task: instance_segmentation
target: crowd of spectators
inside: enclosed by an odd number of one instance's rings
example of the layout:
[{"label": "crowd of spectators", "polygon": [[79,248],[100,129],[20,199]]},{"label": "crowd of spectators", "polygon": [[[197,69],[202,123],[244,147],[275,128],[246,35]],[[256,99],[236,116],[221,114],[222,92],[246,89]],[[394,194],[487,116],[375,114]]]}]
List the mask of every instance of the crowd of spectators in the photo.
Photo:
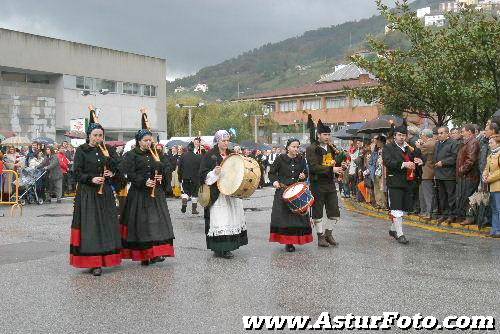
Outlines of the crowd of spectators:
[{"label": "crowd of spectators", "polygon": [[[415,170],[416,181],[414,185],[412,214],[420,215],[425,220],[437,219],[438,225],[457,223],[463,226],[476,224],[480,227],[492,225],[491,236],[500,237],[500,146],[499,125],[490,120],[483,129],[474,124],[466,124],[460,128],[439,127],[431,129],[410,128],[407,143],[416,156],[420,157],[424,163]],[[385,181],[385,170],[381,155],[382,148],[390,138],[380,135],[368,140],[353,140],[347,151],[349,157],[344,163],[346,167],[345,173],[339,179],[341,194],[345,197],[354,197],[358,201],[365,202],[382,209],[387,208],[387,201]]]}]

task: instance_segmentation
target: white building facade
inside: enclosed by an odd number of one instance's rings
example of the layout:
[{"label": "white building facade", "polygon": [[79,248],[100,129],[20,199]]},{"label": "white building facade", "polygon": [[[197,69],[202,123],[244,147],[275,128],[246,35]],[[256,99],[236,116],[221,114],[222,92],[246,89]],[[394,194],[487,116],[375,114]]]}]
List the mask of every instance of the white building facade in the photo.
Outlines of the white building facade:
[{"label": "white building facade", "polygon": [[[140,126],[140,108],[145,107],[150,110],[149,119],[154,130],[163,138],[167,137],[166,92],[166,59],[152,57],[35,35],[0,28],[0,129],[13,131],[32,139],[40,135],[59,140],[64,139],[64,133],[69,130],[71,120],[88,117],[88,105],[92,104],[101,110],[100,121],[106,129],[106,140],[125,140],[131,138]],[[98,92],[102,89],[109,91],[105,96]],[[81,93],[85,90],[91,93],[86,96]]]}]

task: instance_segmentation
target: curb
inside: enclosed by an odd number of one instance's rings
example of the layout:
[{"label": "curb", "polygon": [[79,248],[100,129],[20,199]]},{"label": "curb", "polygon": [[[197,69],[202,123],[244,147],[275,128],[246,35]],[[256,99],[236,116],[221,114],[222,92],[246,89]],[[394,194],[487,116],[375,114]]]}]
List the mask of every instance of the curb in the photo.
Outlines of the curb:
[{"label": "curb", "polygon": [[[442,225],[438,225],[436,220],[427,221],[416,215],[409,215],[404,217],[403,224],[409,226],[416,227],[440,233],[447,233],[471,237],[492,238],[489,234],[491,227],[486,227],[481,229],[476,225],[471,225],[463,226],[459,224]],[[362,214],[368,216],[381,219],[388,220],[388,210],[376,209],[365,203],[355,202],[355,201],[343,198],[342,200],[346,209],[350,211]]]}]

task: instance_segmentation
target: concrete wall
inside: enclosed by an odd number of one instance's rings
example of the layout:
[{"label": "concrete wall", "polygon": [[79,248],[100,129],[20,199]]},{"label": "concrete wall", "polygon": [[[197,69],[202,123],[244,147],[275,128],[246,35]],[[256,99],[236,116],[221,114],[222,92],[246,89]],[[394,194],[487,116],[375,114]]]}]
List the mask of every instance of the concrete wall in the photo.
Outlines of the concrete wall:
[{"label": "concrete wall", "polygon": [[[119,81],[153,85],[157,87],[157,94],[156,103],[152,105],[150,118],[155,128],[165,132],[167,127],[166,112],[166,60],[164,59],[140,55],[72,42],[13,31],[5,29],[0,29],[0,66],[52,73],[82,76]],[[73,116],[58,116],[58,126],[62,126],[59,120],[66,120]],[[150,98],[144,98],[144,103],[148,104]],[[135,118],[132,114],[126,117]],[[73,115],[72,109],[69,114]],[[114,99],[110,98],[109,103]]]},{"label": "concrete wall", "polygon": [[44,136],[55,139],[56,130],[55,117],[56,112],[55,95],[55,86],[51,85],[0,81],[0,129],[9,130],[16,132],[21,135],[26,136],[32,139],[38,136]]}]

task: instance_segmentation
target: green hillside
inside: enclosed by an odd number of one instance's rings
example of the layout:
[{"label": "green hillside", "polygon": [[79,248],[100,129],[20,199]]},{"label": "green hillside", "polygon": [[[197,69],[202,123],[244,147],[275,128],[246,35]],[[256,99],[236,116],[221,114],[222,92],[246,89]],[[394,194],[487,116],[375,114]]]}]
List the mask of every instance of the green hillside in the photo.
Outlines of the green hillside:
[{"label": "green hillside", "polygon": [[[167,83],[167,94],[171,97],[179,97],[196,94],[208,101],[217,99],[228,100],[238,97],[238,83],[240,88],[240,96],[250,95],[260,92],[278,88],[296,86],[313,82],[319,79],[321,75],[333,71],[334,66],[345,59],[348,54],[363,49],[366,36],[370,34],[375,35],[384,33],[385,19],[379,15],[370,18],[305,32],[302,36],[287,39],[281,42],[268,44],[216,65],[203,68],[196,74]],[[412,3],[413,8],[425,7],[430,5],[436,7],[440,0],[418,0]],[[193,93],[192,88],[199,83],[204,83],[208,85],[208,91],[204,93]],[[174,89],[180,86],[188,88],[190,92],[174,93]]]}]

